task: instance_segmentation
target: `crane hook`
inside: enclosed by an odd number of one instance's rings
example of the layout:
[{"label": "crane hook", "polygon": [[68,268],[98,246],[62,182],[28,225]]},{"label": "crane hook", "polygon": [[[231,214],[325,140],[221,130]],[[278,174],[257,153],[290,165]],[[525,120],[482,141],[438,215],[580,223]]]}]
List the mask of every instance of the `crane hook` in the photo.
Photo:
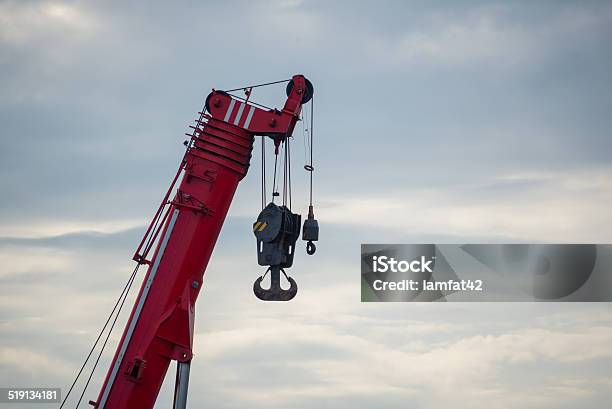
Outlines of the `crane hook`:
[{"label": "crane hook", "polygon": [[[287,275],[284,270],[277,265],[269,267],[265,274],[254,281],[253,290],[257,298],[264,301],[288,301],[294,298],[297,293],[298,288],[295,280]],[[261,283],[269,270],[271,273],[271,282],[269,290],[261,287]],[[280,272],[283,273],[290,284],[290,288],[286,290],[283,289],[280,284]]]}]

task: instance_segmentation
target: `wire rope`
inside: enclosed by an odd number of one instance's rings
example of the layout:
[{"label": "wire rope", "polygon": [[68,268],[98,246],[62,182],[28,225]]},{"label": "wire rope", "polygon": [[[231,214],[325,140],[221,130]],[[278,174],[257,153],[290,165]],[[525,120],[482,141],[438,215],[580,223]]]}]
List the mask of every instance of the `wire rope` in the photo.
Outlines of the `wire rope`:
[{"label": "wire rope", "polygon": [[[141,263],[138,263],[129,278],[125,285],[110,314],[109,314],[105,323],[98,335],[86,358],[76,376],[61,404],[59,409],[62,409],[66,403],[74,387],[87,364],[103,334],[116,311],[119,313],[130,289]],[[119,305],[119,311],[116,310]],[[114,321],[111,328],[111,331],[114,324]],[[104,344],[106,344],[106,339]]]}]

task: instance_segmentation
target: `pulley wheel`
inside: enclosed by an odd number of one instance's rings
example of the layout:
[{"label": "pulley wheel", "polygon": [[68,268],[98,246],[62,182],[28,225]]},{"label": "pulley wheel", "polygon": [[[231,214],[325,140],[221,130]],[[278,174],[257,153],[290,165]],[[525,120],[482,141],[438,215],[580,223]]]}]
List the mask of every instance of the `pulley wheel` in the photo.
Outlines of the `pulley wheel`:
[{"label": "pulley wheel", "polygon": [[[301,104],[305,104],[311,100],[313,96],[314,92],[314,89],[312,83],[307,79],[305,77],[306,90],[302,97]],[[291,93],[293,89],[294,85],[294,81],[290,80],[288,83],[286,89],[286,93],[288,97]]]},{"label": "pulley wheel", "polygon": [[209,113],[212,112],[210,106],[210,100],[216,92],[216,94],[222,94],[230,96],[229,95],[229,94],[223,91],[218,90],[211,92],[207,97],[205,101],[205,108]]}]

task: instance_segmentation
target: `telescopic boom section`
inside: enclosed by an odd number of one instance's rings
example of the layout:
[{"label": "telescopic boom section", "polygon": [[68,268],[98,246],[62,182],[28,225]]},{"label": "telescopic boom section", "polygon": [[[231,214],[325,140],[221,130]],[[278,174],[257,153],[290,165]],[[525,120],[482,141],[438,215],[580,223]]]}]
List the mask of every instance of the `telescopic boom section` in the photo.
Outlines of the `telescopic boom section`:
[{"label": "telescopic boom section", "polygon": [[101,390],[96,402],[89,402],[97,409],[148,409],[153,407],[171,360],[179,361],[179,371],[188,370],[192,355],[195,302],[202,286],[203,276],[239,181],[247,174],[255,135],[266,135],[278,141],[291,136],[308,93],[312,96],[312,87],[302,75],[295,75],[287,89],[288,97],[282,110],[265,110],[234,98],[223,91],[214,91],[208,96],[206,121],[197,126],[193,143],[188,149],[183,164],[183,174],[176,196],[170,201],[170,209],[152,258],[146,261],[148,269]]}]

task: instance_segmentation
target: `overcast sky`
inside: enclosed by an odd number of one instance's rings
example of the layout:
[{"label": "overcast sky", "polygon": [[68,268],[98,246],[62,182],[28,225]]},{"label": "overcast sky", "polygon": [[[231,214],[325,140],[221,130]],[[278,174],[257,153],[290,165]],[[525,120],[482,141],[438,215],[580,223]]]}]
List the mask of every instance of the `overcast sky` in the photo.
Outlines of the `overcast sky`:
[{"label": "overcast sky", "polygon": [[[297,299],[286,304],[256,302],[250,287],[260,272],[250,228],[259,211],[259,162],[256,154],[249,175],[241,183],[206,276],[198,307],[189,407],[318,408],[438,408],[451,402],[457,408],[604,408],[612,399],[612,310],[608,304],[360,304],[359,243],[390,242],[612,242],[610,204],[612,197],[612,5],[608,2],[445,2],[285,1],[237,2],[5,1],[0,1],[0,378],[0,386],[68,386],[132,268],[131,255],[175,171],[183,151],[182,141],[211,87],[225,89],[305,74],[315,87],[315,205],[322,231],[317,257],[308,258],[301,248],[291,273],[301,286]],[[295,132],[294,205],[304,214],[307,210],[302,126]],[[118,330],[84,400],[95,399],[119,335]],[[252,96],[268,105],[282,106],[286,95],[281,85]],[[158,408],[170,407],[173,373],[158,400]]]}]

